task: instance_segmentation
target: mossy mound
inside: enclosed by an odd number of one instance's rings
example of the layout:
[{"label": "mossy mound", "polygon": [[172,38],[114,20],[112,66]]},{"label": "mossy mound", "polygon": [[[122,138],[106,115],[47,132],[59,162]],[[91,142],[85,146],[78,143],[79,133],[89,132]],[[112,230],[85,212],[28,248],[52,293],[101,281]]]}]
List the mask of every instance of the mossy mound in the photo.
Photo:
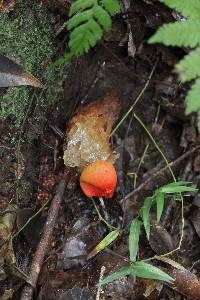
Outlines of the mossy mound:
[{"label": "mossy mound", "polygon": [[[41,80],[49,88],[42,95],[38,93],[38,89],[34,89],[26,86],[9,88],[6,93],[0,96],[0,118],[11,117],[14,121],[15,127],[20,127],[23,121],[31,97],[36,94],[34,102],[37,107],[37,112],[42,109],[44,114],[44,108],[50,104],[54,103],[57,98],[59,90],[59,83],[61,75],[53,69],[51,59],[54,50],[53,43],[53,31],[52,29],[53,17],[51,13],[47,11],[46,7],[37,1],[24,1],[18,0],[13,12],[0,14],[0,52],[20,64],[28,71]],[[44,119],[46,116],[35,113],[34,118],[39,119]],[[38,111],[38,106],[41,108]]]}]

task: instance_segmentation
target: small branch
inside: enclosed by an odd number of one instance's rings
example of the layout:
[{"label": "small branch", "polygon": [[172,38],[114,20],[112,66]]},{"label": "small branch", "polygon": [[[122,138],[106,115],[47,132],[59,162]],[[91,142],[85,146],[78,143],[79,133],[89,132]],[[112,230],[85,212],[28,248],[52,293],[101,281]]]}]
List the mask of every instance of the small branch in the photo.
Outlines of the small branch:
[{"label": "small branch", "polygon": [[194,299],[199,300],[200,298],[200,281],[194,274],[189,271],[185,269],[185,270],[174,269],[170,271],[166,271],[166,269],[164,269],[168,274],[174,278],[174,281],[172,287],[170,284],[170,287],[177,291],[181,294],[189,298],[190,299]]},{"label": "small branch", "polygon": [[42,266],[43,260],[47,250],[49,242],[55,226],[55,224],[60,206],[63,197],[67,182],[68,182],[70,177],[68,172],[60,182],[58,186],[56,194],[52,201],[49,211],[48,217],[45,224],[42,236],[33,259],[30,271],[30,279],[32,283],[32,285],[26,285],[23,290],[21,296],[20,300],[32,300],[34,290],[36,286],[39,274]]},{"label": "small branch", "polygon": [[[163,174],[168,168],[168,166],[165,166],[157,171],[150,177],[142,183],[135,189],[129,193],[123,198],[120,201],[121,204],[128,199],[139,192],[144,188],[157,177]],[[175,167],[177,165],[189,156],[193,154],[195,152],[200,148],[199,146],[196,147],[191,149],[186,152],[175,160],[169,163],[170,168],[171,167]]]}]

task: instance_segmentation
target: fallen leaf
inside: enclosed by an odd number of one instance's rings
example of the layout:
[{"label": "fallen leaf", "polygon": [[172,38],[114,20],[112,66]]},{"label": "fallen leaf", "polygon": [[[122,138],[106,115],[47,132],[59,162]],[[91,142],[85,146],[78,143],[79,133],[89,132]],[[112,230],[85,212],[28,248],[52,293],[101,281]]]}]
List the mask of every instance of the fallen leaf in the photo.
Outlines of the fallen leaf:
[{"label": "fallen leaf", "polygon": [[119,100],[115,93],[113,93],[99,100],[88,105],[81,109],[70,121],[66,135],[66,143],[64,147],[64,162],[66,166],[73,167],[79,167],[80,169],[89,164],[97,160],[107,160],[113,164],[118,157],[118,155],[112,151],[109,141],[111,130],[114,123],[118,117],[120,109],[120,105]]},{"label": "fallen leaf", "polygon": [[30,85],[35,87],[44,88],[44,85],[36,78],[30,73],[26,71],[22,67],[3,55],[0,54],[0,87],[20,86],[23,85]]}]

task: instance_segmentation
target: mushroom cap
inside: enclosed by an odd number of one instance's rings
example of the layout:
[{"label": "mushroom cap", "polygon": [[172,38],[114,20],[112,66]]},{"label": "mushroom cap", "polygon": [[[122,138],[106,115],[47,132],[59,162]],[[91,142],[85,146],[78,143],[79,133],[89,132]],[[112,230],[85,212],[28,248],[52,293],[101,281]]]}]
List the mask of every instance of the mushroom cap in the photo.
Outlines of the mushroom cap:
[{"label": "mushroom cap", "polygon": [[112,198],[117,182],[117,176],[116,171],[114,167],[110,162],[102,160],[97,160],[84,168],[80,177],[80,185],[84,193],[87,197],[94,197],[92,196],[101,197]]}]

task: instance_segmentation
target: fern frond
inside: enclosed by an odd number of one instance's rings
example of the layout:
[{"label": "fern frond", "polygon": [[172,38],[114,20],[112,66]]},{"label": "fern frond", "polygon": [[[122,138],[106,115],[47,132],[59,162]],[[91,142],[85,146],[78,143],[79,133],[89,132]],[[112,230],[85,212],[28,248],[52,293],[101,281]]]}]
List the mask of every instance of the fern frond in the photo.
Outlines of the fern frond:
[{"label": "fern frond", "polygon": [[98,41],[102,38],[104,32],[110,30],[112,23],[111,16],[115,13],[120,9],[119,0],[77,0],[71,5],[69,15],[71,18],[68,23],[67,29],[70,31],[70,38],[69,43],[70,55],[69,57],[77,56],[87,52],[90,48],[95,46]]},{"label": "fern frond", "polygon": [[189,47],[195,47],[199,45],[200,45],[200,20],[188,20],[186,21],[179,21],[174,23],[166,24],[160,27],[156,33],[149,39],[149,43],[153,43],[160,42],[168,46],[177,46],[182,47],[180,46]]},{"label": "fern frond", "polygon": [[170,8],[174,9],[181,14],[186,17],[189,17],[193,19],[199,19],[200,17],[200,1],[198,0],[161,0],[159,0]]},{"label": "fern frond", "polygon": [[114,15],[115,14],[119,11],[120,11],[120,5],[118,0],[111,0],[113,1],[107,0],[102,0],[100,1],[103,6],[107,11],[110,15]]},{"label": "fern frond", "polygon": [[200,112],[200,78],[198,78],[192,86],[187,95],[186,100],[187,107],[186,108],[186,113],[188,114],[192,112]]},{"label": "fern frond", "polygon": [[196,50],[192,51],[181,60],[176,66],[177,69],[183,82],[189,81],[196,78],[196,77],[200,76],[200,64],[199,66],[200,60],[200,48],[199,46]]}]

